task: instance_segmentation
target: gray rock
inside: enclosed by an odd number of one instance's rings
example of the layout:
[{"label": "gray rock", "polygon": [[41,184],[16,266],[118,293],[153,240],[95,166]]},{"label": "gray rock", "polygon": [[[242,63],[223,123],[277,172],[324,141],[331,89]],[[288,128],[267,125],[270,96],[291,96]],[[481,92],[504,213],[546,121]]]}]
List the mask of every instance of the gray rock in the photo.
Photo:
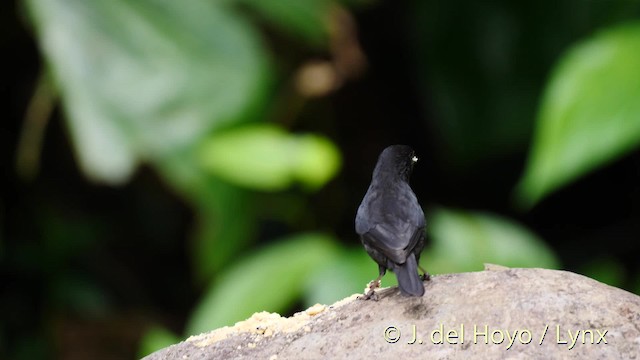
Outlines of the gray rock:
[{"label": "gray rock", "polygon": [[381,289],[379,301],[362,301],[353,296],[330,306],[317,305],[287,319],[276,314],[260,313],[243,322],[190,338],[182,342],[149,355],[145,360],[168,359],[361,359],[394,358],[465,359],[504,358],[527,359],[640,359],[640,297],[630,293],[570,272],[539,269],[511,269],[489,265],[485,271],[434,276],[425,284],[426,292],[423,297],[403,297],[396,288]]}]

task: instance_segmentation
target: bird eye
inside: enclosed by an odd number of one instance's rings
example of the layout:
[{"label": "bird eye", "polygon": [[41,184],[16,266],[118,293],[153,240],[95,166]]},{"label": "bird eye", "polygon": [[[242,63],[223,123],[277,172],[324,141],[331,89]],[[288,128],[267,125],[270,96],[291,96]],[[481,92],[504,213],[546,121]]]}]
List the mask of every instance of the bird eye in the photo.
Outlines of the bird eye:
[{"label": "bird eye", "polygon": [[415,162],[414,163],[418,161],[418,158],[415,156],[413,156],[411,160],[413,161],[411,162]]}]

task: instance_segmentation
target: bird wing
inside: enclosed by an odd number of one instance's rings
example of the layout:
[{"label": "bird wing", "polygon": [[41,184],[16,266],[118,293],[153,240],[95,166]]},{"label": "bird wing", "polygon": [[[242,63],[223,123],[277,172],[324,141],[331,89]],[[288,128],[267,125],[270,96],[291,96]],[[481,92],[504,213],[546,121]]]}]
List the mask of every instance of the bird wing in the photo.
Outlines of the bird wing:
[{"label": "bird wing", "polygon": [[376,248],[394,262],[398,264],[403,264],[406,260],[408,255],[414,248],[420,239],[424,231],[424,227],[416,227],[408,222],[394,222],[392,223],[383,223],[375,225],[367,232],[362,235],[369,240],[369,244]]},{"label": "bird wing", "polygon": [[356,232],[362,236],[372,246],[381,252],[395,263],[401,264],[405,262],[408,255],[414,248],[424,233],[425,225],[424,213],[410,187],[406,183],[401,183],[396,186],[388,187],[383,190],[375,186],[371,186],[358,210],[356,217]]}]

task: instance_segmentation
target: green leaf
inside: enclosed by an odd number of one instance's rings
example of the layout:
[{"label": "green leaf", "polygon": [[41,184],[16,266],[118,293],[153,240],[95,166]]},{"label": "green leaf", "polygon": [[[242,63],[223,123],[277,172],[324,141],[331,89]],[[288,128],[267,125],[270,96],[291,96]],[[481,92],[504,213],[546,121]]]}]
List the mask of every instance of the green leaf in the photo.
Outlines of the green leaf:
[{"label": "green leaf", "polygon": [[336,147],[327,139],[314,135],[292,135],[273,125],[261,124],[242,127],[214,134],[203,146],[200,156],[202,166],[213,174],[233,183],[250,188],[269,191],[284,190],[297,180],[309,189],[315,189],[323,185],[336,174],[340,166],[340,155]]},{"label": "green leaf", "polygon": [[557,268],[560,264],[551,249],[539,238],[523,227],[509,220],[485,213],[468,212],[440,209],[428,217],[429,222],[427,227],[433,242],[432,247],[424,252],[420,262],[427,271],[435,273],[443,273],[482,270],[484,263],[491,263],[511,267],[528,267]]},{"label": "green leaf", "polygon": [[572,181],[628,152],[640,144],[640,23],[636,22],[604,31],[572,48],[561,60],[554,72],[545,91],[541,105],[529,161],[517,190],[518,199],[525,205],[531,206],[545,196]]},{"label": "green leaf", "polygon": [[630,291],[637,295],[640,295],[640,273],[638,273],[632,282]]},{"label": "green leaf", "polygon": [[336,256],[338,252],[331,237],[317,234],[303,234],[280,240],[274,245],[256,251],[248,257],[235,263],[212,285],[194,311],[187,326],[187,334],[197,334],[223,326],[231,325],[238,321],[246,319],[252,314],[259,311],[282,312],[299,298],[302,293],[307,279],[313,271]]},{"label": "green leaf", "polygon": [[[355,293],[363,293],[366,286],[378,276],[378,265],[368,255],[363,247],[355,249],[343,250],[341,255],[327,262],[316,270],[311,276],[307,278],[305,293],[305,306],[310,306],[317,303],[324,304],[331,304]],[[386,287],[397,285],[397,282],[393,273],[389,272],[382,280],[382,286]]]},{"label": "green leaf", "polygon": [[138,346],[138,358],[142,358],[156,351],[180,342],[182,339],[172,332],[160,326],[155,326],[146,331],[143,335]]},{"label": "green leaf", "polygon": [[268,70],[267,57],[256,33],[245,21],[216,1],[127,0],[27,0],[38,39],[61,95],[78,160],[84,173],[92,179],[114,184],[126,181],[140,161],[156,159],[195,142],[214,128],[241,119],[264,96]]},{"label": "green leaf", "polygon": [[210,179],[207,197],[211,200],[206,204],[200,202],[197,208],[197,218],[194,236],[193,251],[191,256],[196,272],[196,278],[202,281],[210,280],[214,274],[233,260],[240,250],[247,246],[255,237],[256,220],[249,194],[243,190],[215,179]]},{"label": "green leaf", "polygon": [[237,0],[237,2],[245,5],[254,10],[276,27],[294,37],[298,37],[304,40],[310,41],[316,45],[320,45],[324,43],[327,33],[327,21],[331,3],[331,0],[281,0],[275,1],[253,0]]},{"label": "green leaf", "polygon": [[227,183],[204,172],[197,163],[194,155],[189,152],[181,152],[165,158],[158,163],[158,167],[163,175],[179,193],[193,205],[196,216],[196,222],[192,237],[192,257],[195,275],[198,282],[202,283],[209,280],[220,269],[234,259],[235,255],[255,238],[256,222],[253,203],[247,191]]},{"label": "green leaf", "polygon": [[623,283],[625,276],[625,271],[621,263],[615,259],[607,256],[602,256],[592,260],[581,267],[580,273],[586,276],[607,284],[613,286],[620,287]]}]

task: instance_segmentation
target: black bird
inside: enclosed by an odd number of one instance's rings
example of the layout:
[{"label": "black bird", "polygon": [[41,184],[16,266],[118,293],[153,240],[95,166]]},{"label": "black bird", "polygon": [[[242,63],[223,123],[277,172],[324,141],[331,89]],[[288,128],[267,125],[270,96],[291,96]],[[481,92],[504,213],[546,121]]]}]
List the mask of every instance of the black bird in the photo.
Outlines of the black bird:
[{"label": "black bird", "polygon": [[424,275],[420,276],[418,272],[420,254],[425,244],[425,229],[426,223],[423,211],[409,185],[409,179],[417,158],[411,147],[404,145],[392,145],[383,150],[374,169],[371,183],[358,209],[355,221],[355,228],[360,237],[366,251],[379,264],[379,277],[371,283],[364,299],[377,298],[374,289],[380,286],[380,280],[389,268],[395,273],[402,293],[411,296],[421,296],[425,293],[422,280],[428,279],[428,274],[423,270]]}]

